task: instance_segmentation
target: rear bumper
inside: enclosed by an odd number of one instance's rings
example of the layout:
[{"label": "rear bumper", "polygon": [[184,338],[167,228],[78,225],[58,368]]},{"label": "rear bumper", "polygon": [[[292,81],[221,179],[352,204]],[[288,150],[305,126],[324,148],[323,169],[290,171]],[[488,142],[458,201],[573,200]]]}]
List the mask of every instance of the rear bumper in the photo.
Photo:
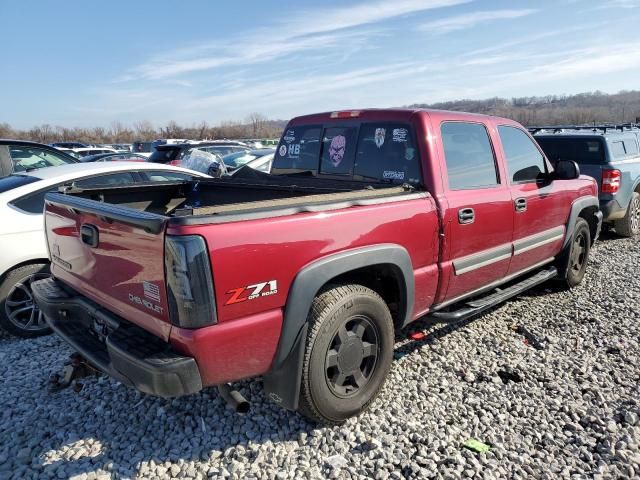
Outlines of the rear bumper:
[{"label": "rear bumper", "polygon": [[202,388],[202,381],[195,358],[181,355],[172,350],[170,345],[140,328],[116,316],[112,313],[73,291],[55,279],[50,278],[32,283],[34,298],[51,328],[95,367],[126,385],[133,387],[145,393],[162,397],[174,397],[198,393]]},{"label": "rear bumper", "polygon": [[626,207],[621,205],[616,198],[611,200],[600,200],[600,209],[603,215],[603,221],[608,222],[621,219],[625,216],[626,212]]}]

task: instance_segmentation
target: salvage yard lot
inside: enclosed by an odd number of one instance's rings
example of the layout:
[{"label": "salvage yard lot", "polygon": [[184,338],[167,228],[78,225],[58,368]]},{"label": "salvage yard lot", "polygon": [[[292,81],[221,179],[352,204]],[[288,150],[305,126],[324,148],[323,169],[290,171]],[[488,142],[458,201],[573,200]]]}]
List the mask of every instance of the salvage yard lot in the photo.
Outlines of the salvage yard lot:
[{"label": "salvage yard lot", "polygon": [[[231,413],[215,389],[172,401],[146,396],[106,378],[86,379],[79,394],[70,389],[51,396],[45,391],[48,374],[62,366],[71,351],[56,335],[27,341],[0,334],[0,478],[70,477],[87,478],[159,477],[214,478],[428,478],[433,476],[491,478],[580,478],[603,474],[603,479],[640,476],[640,276],[640,242],[605,233],[594,249],[583,285],[568,293],[544,285],[458,328],[419,322],[410,331],[424,330],[428,335],[421,341],[407,341],[405,331],[396,346],[396,359],[381,396],[366,414],[339,427],[319,428],[265,400],[260,381],[241,382],[241,390],[252,403],[251,414],[242,417]],[[490,452],[479,454],[461,447],[471,437],[491,445]],[[522,324],[543,344],[538,350],[513,329]]]}]

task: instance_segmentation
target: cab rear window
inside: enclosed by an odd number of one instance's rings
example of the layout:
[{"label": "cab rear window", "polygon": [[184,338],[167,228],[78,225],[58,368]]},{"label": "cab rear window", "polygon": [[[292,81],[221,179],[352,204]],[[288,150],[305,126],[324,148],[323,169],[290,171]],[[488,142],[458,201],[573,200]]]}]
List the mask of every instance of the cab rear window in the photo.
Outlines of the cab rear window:
[{"label": "cab rear window", "polygon": [[304,173],[322,177],[370,182],[398,184],[407,183],[416,185],[421,183],[420,162],[414,132],[409,124],[390,122],[369,122],[360,124],[351,124],[336,126],[302,126],[286,129],[276,152],[272,169],[272,174]]}]

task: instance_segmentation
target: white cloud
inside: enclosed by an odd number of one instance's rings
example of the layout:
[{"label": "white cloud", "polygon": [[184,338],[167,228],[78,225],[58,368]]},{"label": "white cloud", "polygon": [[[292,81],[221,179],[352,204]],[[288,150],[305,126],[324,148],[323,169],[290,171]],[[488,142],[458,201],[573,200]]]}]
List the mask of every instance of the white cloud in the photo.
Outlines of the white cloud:
[{"label": "white cloud", "polygon": [[511,9],[504,10],[480,11],[448,17],[441,19],[425,23],[420,26],[421,30],[436,34],[443,34],[459,30],[470,28],[482,23],[485,23],[496,20],[513,19],[526,16],[538,11],[534,9]]},{"label": "white cloud", "polygon": [[303,51],[343,48],[347,45],[364,45],[367,40],[381,32],[373,30],[353,32],[344,30],[366,26],[415,13],[467,3],[472,0],[397,0],[393,2],[384,0],[370,3],[361,3],[356,5],[300,11],[292,14],[268,28],[256,31],[247,38],[246,34],[227,43],[217,42],[179,49],[164,55],[154,57],[120,77],[118,81],[128,81],[140,79],[155,80],[196,72],[211,70],[222,67],[249,65],[272,60]]},{"label": "white cloud", "polygon": [[610,7],[618,7],[626,9],[639,8],[640,6],[640,0],[609,0],[605,6]]}]

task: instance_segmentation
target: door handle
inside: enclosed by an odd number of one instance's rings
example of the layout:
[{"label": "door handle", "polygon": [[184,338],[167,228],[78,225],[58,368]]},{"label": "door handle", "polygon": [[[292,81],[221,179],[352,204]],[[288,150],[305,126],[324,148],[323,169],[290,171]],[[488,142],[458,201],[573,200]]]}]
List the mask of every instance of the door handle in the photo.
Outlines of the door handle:
[{"label": "door handle", "polygon": [[518,198],[514,201],[516,213],[517,212],[523,212],[527,210],[527,200],[524,198]]},{"label": "door handle", "polygon": [[460,224],[469,224],[474,222],[475,218],[475,213],[473,209],[474,208],[463,208],[458,211],[458,219]]},{"label": "door handle", "polygon": [[80,234],[81,232],[81,241],[85,244],[93,248],[97,247],[99,242],[99,235],[97,227],[89,224],[85,224],[81,226]]}]

